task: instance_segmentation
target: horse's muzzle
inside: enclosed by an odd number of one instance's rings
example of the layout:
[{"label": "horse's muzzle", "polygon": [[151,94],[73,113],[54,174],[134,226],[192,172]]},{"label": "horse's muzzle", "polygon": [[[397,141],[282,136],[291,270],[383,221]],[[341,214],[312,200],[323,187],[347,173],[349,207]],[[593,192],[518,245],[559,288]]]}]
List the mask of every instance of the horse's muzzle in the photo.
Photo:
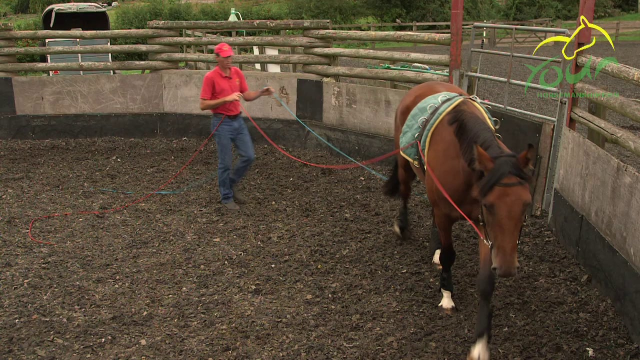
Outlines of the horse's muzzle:
[{"label": "horse's muzzle", "polygon": [[518,264],[514,265],[516,266],[492,266],[492,270],[496,276],[502,278],[506,278],[515,277],[517,273]]}]

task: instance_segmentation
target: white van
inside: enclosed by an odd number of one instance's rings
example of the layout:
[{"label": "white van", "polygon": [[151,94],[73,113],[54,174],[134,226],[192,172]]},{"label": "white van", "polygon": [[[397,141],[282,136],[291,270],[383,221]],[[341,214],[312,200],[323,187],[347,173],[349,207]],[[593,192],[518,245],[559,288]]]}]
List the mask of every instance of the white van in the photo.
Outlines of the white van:
[{"label": "white van", "polygon": [[[55,4],[46,8],[42,15],[42,22],[44,30],[80,30],[84,31],[103,30],[110,30],[110,23],[106,8],[98,4],[92,3],[65,3],[61,4]],[[91,62],[112,62],[111,53],[107,54],[59,54],[47,55],[46,59],[48,63]],[[110,39],[46,39],[43,45],[48,47],[65,46],[110,45]],[[102,70],[100,71],[50,71],[48,75],[76,75],[99,74],[114,74],[113,70]]]}]

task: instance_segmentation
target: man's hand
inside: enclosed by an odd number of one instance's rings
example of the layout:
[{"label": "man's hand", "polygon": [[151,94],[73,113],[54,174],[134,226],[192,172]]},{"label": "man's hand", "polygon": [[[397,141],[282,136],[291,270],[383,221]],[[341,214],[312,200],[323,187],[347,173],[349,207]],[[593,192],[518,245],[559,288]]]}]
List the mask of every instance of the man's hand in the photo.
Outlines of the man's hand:
[{"label": "man's hand", "polygon": [[270,95],[274,93],[274,89],[271,87],[266,87],[262,89],[257,91],[249,91],[245,92],[243,97],[245,101],[253,101],[260,97]]},{"label": "man's hand", "polygon": [[236,101],[238,101],[243,98],[243,93],[237,92],[232,94],[225,97],[213,100],[209,100],[201,99],[200,102],[200,110],[207,110],[214,109],[224,104]]},{"label": "man's hand", "polygon": [[271,87],[266,87],[261,90],[260,91],[260,96],[266,96],[270,95],[274,93],[274,89]]},{"label": "man's hand", "polygon": [[244,96],[239,92],[237,92],[225,97],[225,101],[228,102],[239,101]]}]

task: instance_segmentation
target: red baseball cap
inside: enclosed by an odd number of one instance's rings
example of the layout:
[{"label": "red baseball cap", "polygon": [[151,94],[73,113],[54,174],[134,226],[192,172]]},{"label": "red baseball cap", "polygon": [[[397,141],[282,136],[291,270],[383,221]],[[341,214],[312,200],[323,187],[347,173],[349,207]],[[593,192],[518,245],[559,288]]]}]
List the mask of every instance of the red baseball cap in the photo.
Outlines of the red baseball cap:
[{"label": "red baseball cap", "polygon": [[231,47],[226,43],[220,43],[215,47],[214,52],[215,53],[222,57],[228,57],[233,55],[233,51]]}]

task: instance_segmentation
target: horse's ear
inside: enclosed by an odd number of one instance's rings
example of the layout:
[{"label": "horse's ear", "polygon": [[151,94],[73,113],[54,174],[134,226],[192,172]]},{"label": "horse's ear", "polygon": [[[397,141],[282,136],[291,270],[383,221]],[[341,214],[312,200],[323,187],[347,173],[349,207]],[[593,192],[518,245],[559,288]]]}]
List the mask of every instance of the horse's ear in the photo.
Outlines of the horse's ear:
[{"label": "horse's ear", "polygon": [[532,144],[528,144],[527,149],[528,150],[523,151],[518,157],[518,161],[522,168],[525,169],[533,169],[533,161],[536,155],[535,152],[535,148]]},{"label": "horse's ear", "polygon": [[490,172],[494,165],[494,161],[480,146],[476,145],[475,148],[475,160],[474,169],[486,173]]}]

